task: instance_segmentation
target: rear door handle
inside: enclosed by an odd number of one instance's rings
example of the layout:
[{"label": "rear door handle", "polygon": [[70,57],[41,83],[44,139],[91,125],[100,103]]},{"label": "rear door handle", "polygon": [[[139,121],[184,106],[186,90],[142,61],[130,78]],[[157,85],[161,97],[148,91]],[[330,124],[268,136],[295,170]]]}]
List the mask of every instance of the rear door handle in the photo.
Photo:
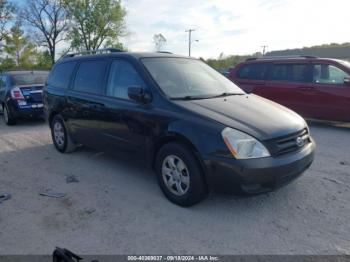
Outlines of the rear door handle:
[{"label": "rear door handle", "polygon": [[312,87],[304,86],[300,86],[299,89],[303,91],[309,91],[315,89]]}]

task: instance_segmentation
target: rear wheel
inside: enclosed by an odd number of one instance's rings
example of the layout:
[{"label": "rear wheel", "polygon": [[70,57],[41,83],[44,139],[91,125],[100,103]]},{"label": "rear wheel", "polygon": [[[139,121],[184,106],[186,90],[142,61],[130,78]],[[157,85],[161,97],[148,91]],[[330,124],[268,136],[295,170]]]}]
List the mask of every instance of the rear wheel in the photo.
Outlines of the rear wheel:
[{"label": "rear wheel", "polygon": [[60,115],[56,115],[53,119],[51,123],[51,131],[52,139],[56,149],[60,152],[62,153],[66,153],[73,152],[76,148],[76,144],[71,140],[69,132],[62,117]]},{"label": "rear wheel", "polygon": [[4,104],[3,107],[3,119],[6,125],[15,125],[16,123],[16,119],[11,116],[11,113],[8,108],[6,104]]},{"label": "rear wheel", "polygon": [[157,175],[158,182],[165,196],[172,202],[181,206],[190,206],[199,202],[205,198],[207,194],[206,186],[205,185],[201,168],[196,158],[189,148],[179,143],[169,143],[162,147],[157,155],[155,166]]}]

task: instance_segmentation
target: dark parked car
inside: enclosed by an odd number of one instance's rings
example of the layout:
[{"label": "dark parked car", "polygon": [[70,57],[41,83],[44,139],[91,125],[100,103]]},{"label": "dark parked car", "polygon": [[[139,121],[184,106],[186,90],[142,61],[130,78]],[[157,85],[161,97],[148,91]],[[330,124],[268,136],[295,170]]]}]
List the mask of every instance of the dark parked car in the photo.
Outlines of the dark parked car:
[{"label": "dark parked car", "polygon": [[326,59],[308,56],[300,57],[268,57],[257,59],[250,59],[236,66],[229,74],[229,78],[246,92],[256,94],[274,101],[283,105],[295,111],[304,117],[325,120],[330,120],[350,122],[350,63],[345,61],[333,59]]},{"label": "dark parked car", "polygon": [[43,115],[42,90],[48,75],[48,71],[20,71],[8,71],[0,73],[0,102],[2,109],[4,122],[8,125],[16,124],[17,119],[23,117],[25,118],[42,117]]},{"label": "dark parked car", "polygon": [[237,182],[247,193],[258,193],[268,191],[297,177],[310,166],[313,160],[315,144],[310,135],[308,127],[303,118],[285,107],[255,95],[248,95],[229,80],[199,60],[169,54],[153,53],[130,53],[109,49],[109,53],[100,54],[101,51],[67,56],[57,62],[50,74],[47,85],[44,89],[44,107],[51,130],[54,144],[59,152],[70,152],[79,144],[87,145],[107,152],[121,152],[135,160],[143,160],[155,169],[160,186],[166,197],[176,204],[187,206],[197,203],[205,197],[209,190],[227,187],[232,188]]}]

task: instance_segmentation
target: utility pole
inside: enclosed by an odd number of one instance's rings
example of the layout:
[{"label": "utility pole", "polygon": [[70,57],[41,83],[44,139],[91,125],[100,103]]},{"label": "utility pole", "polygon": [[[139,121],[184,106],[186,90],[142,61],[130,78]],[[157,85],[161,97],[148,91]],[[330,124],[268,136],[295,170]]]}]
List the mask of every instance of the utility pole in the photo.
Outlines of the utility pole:
[{"label": "utility pole", "polygon": [[263,50],[262,54],[264,57],[266,49],[267,48],[269,47],[266,45],[260,46],[264,49]]},{"label": "utility pole", "polygon": [[195,31],[195,29],[189,29],[184,32],[187,32],[189,33],[189,40],[187,41],[189,41],[188,45],[189,51],[189,57],[191,57],[191,46],[192,42],[191,37],[193,31]]}]

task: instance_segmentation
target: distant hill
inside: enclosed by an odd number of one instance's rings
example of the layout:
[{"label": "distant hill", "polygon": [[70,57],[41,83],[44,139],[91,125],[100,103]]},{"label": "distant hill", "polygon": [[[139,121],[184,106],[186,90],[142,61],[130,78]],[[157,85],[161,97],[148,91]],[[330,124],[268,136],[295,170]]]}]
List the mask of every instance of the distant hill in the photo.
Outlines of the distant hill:
[{"label": "distant hill", "polygon": [[300,55],[306,55],[322,57],[333,58],[350,60],[350,43],[345,43],[341,44],[331,43],[333,44],[320,45],[318,46],[306,47],[298,49],[290,49],[277,51],[273,51],[266,53],[266,56],[277,56]]},{"label": "distant hill", "polygon": [[[346,60],[350,61],[350,43],[336,44],[338,43],[331,43],[333,44],[328,44],[302,48],[298,49],[289,49],[285,50],[273,51],[266,53],[265,56],[278,56],[301,55],[307,55],[328,58],[333,58]],[[236,64],[246,60],[247,58],[256,57],[260,57],[263,55],[259,52],[251,55],[232,55],[226,56],[222,53],[218,58],[205,59],[201,58],[200,59],[221,72],[225,72],[231,67],[235,66]]]}]

